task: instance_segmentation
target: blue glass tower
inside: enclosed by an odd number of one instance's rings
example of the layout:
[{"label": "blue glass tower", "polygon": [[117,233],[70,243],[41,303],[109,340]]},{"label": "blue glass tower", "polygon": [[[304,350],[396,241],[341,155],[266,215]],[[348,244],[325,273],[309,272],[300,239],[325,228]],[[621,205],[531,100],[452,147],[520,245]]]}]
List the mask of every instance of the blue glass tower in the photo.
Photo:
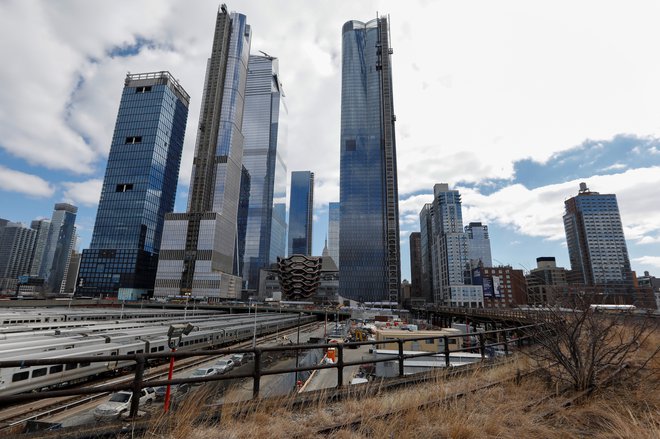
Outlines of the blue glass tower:
[{"label": "blue glass tower", "polygon": [[250,173],[251,183],[246,231],[244,245],[242,278],[247,289],[257,290],[259,280],[259,270],[277,262],[277,256],[283,257],[286,251],[284,238],[286,233],[285,209],[278,208],[278,204],[284,205],[286,197],[286,166],[283,154],[286,148],[286,123],[287,109],[278,74],[278,59],[267,55],[261,56],[250,55],[249,59],[245,98],[243,129],[245,140],[243,156],[243,164]]},{"label": "blue glass tower", "polygon": [[[211,55],[208,60],[199,121],[187,211],[183,213],[171,213],[166,216],[155,286],[154,295],[162,297],[190,296],[214,301],[240,297],[242,279],[235,275],[239,235],[238,221],[241,196],[241,180],[243,164],[244,135],[242,131],[247,75],[251,37],[251,29],[244,14],[227,12],[226,6],[222,5],[217,13]],[[251,174],[250,188],[254,187],[256,180]]]},{"label": "blue glass tower", "polygon": [[336,202],[329,202],[328,215],[329,220],[328,227],[327,248],[329,256],[332,258],[336,266],[340,267],[339,254],[339,241],[340,219],[340,203]]},{"label": "blue glass tower", "polygon": [[65,279],[65,273],[68,267],[70,255],[74,244],[76,231],[75,226],[75,222],[78,208],[68,203],[57,203],[54,207],[54,211],[51,220],[51,225],[48,232],[47,242],[40,267],[40,276],[45,280],[46,286],[46,292],[58,294],[63,288],[62,284]]},{"label": "blue glass tower", "polygon": [[310,256],[312,251],[312,232],[313,210],[314,173],[307,171],[296,171],[291,173],[291,181],[288,240],[288,255],[300,254]]},{"label": "blue glass tower", "polygon": [[102,295],[127,298],[150,294],[153,290],[165,214],[173,211],[190,97],[168,72],[153,72],[126,76],[90,247],[83,251],[78,280],[77,295],[94,296]]},{"label": "blue glass tower", "polygon": [[339,295],[345,298],[366,301],[397,301],[400,284],[399,226],[397,177],[391,66],[388,23],[385,16],[365,23],[351,20],[343,25],[342,79],[340,167],[340,229],[339,248],[340,270]]}]

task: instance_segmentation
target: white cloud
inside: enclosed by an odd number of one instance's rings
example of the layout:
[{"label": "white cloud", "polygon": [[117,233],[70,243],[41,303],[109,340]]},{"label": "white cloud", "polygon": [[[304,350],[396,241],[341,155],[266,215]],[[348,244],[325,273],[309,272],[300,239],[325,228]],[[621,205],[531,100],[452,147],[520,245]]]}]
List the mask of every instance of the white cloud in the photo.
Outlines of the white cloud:
[{"label": "white cloud", "polygon": [[65,182],[61,184],[65,187],[64,196],[66,201],[76,205],[96,206],[99,202],[102,188],[103,180],[101,179],[93,179],[82,182]]},{"label": "white cloud", "polygon": [[38,176],[10,169],[0,165],[0,188],[5,191],[16,192],[37,197],[49,197],[53,195],[54,189],[52,185],[47,181]]},{"label": "white cloud", "polygon": [[644,256],[633,259],[633,261],[643,265],[654,266],[652,267],[660,268],[660,256]]},{"label": "white cloud", "polygon": [[[449,186],[460,191],[463,203],[463,219],[466,224],[471,221],[481,221],[487,224],[495,223],[524,235],[557,241],[565,240],[565,234],[563,226],[564,200],[577,194],[579,185],[585,179],[580,179],[558,184],[529,189],[520,184],[511,185],[488,195],[484,195],[473,189]],[[660,166],[631,170],[618,174],[589,177],[588,184],[593,192],[616,193],[626,237],[630,241],[648,243],[648,234],[660,233],[660,191],[649,191],[649,187],[660,187]],[[401,218],[418,214],[424,204],[432,201],[431,194],[413,196],[400,201]],[[409,228],[409,222],[405,219],[402,223],[402,228]],[[413,226],[419,227],[418,223]]]}]

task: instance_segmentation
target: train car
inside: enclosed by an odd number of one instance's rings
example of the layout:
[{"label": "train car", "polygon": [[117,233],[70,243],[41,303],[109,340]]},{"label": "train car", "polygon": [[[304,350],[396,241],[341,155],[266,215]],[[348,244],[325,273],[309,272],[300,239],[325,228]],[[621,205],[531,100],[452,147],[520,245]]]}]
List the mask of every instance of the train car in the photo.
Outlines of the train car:
[{"label": "train car", "polygon": [[[124,334],[93,334],[88,336],[93,343],[83,343],[81,339],[62,340],[61,349],[35,352],[36,346],[14,347],[15,350],[2,354],[2,360],[54,359],[89,356],[109,356],[167,352],[169,348],[165,327],[133,329]],[[58,364],[55,360],[53,365],[5,368],[0,369],[0,395],[4,396],[30,391],[47,389],[79,382],[102,375],[134,366],[135,362],[130,360],[67,364]],[[260,336],[295,326],[299,323],[307,323],[316,320],[311,315],[301,318],[297,315],[265,314],[255,318],[242,316],[215,322],[202,322],[189,334],[182,337],[178,351],[189,351],[216,348],[252,338],[255,334]],[[74,346],[67,348],[66,341],[73,342]]]}]

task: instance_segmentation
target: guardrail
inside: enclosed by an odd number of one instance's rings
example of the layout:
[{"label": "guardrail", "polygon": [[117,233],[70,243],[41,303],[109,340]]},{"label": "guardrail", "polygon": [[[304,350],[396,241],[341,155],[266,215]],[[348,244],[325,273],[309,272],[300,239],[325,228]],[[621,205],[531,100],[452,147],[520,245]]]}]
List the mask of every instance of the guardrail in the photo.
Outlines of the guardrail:
[{"label": "guardrail", "polygon": [[[253,378],[253,398],[259,398],[261,380],[263,376],[327,369],[337,369],[337,387],[343,387],[343,372],[346,367],[390,361],[394,360],[398,361],[398,376],[404,376],[404,359],[433,356],[440,354],[444,356],[445,366],[451,367],[451,353],[478,351],[483,362],[486,358],[487,348],[502,346],[506,356],[513,342],[519,346],[526,342],[530,343],[548,327],[544,323],[523,326],[465,334],[390,339],[379,341],[368,341],[345,343],[327,343],[266,347],[247,349],[222,349],[199,351],[102,356],[89,356],[27,360],[0,361],[0,368],[39,366],[81,363],[131,361],[135,362],[134,379],[129,383],[27,393],[15,395],[0,396],[0,404],[13,403],[56,397],[83,395],[128,390],[134,392],[129,416],[136,417],[138,410],[140,390],[145,387],[154,387],[190,383],[200,383],[245,378]],[[210,357],[228,355],[236,353],[254,353],[253,372],[227,375],[217,375],[195,378],[177,378],[169,380],[144,380],[145,366],[149,360],[168,360],[172,358],[179,359],[193,357]],[[294,351],[297,356],[301,350],[337,348],[337,359],[336,363],[289,368],[262,369],[262,359],[263,353],[274,352]],[[355,346],[392,344],[396,342],[399,354],[366,360],[354,361],[344,361],[344,350],[348,347]],[[441,352],[418,352],[411,354],[404,354],[404,343],[431,340],[437,342],[442,340],[444,348]],[[452,339],[463,339],[476,336],[479,340],[477,345],[453,349],[448,348]]]}]

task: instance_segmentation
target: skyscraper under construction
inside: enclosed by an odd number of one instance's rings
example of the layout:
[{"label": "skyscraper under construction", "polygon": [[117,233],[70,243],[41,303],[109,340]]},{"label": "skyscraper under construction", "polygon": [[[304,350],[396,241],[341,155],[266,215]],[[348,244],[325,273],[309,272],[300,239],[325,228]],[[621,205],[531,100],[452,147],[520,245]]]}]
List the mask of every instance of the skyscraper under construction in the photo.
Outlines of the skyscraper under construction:
[{"label": "skyscraper under construction", "polygon": [[241,279],[233,274],[236,257],[237,217],[240,195],[244,136],[242,132],[242,120],[251,36],[251,30],[245,15],[233,12],[229,13],[223,4],[218,12],[211,56],[208,61],[199,122],[187,212],[167,214],[166,218],[154,292],[154,296],[189,296],[211,300],[222,298],[235,298],[240,295]]},{"label": "skyscraper under construction", "polygon": [[392,85],[391,54],[388,19],[381,17],[368,22],[350,21],[344,24],[342,32],[342,83],[340,153],[340,209],[339,250],[340,270],[339,293],[342,297],[364,301],[397,301],[400,282],[399,224],[397,174]]}]

